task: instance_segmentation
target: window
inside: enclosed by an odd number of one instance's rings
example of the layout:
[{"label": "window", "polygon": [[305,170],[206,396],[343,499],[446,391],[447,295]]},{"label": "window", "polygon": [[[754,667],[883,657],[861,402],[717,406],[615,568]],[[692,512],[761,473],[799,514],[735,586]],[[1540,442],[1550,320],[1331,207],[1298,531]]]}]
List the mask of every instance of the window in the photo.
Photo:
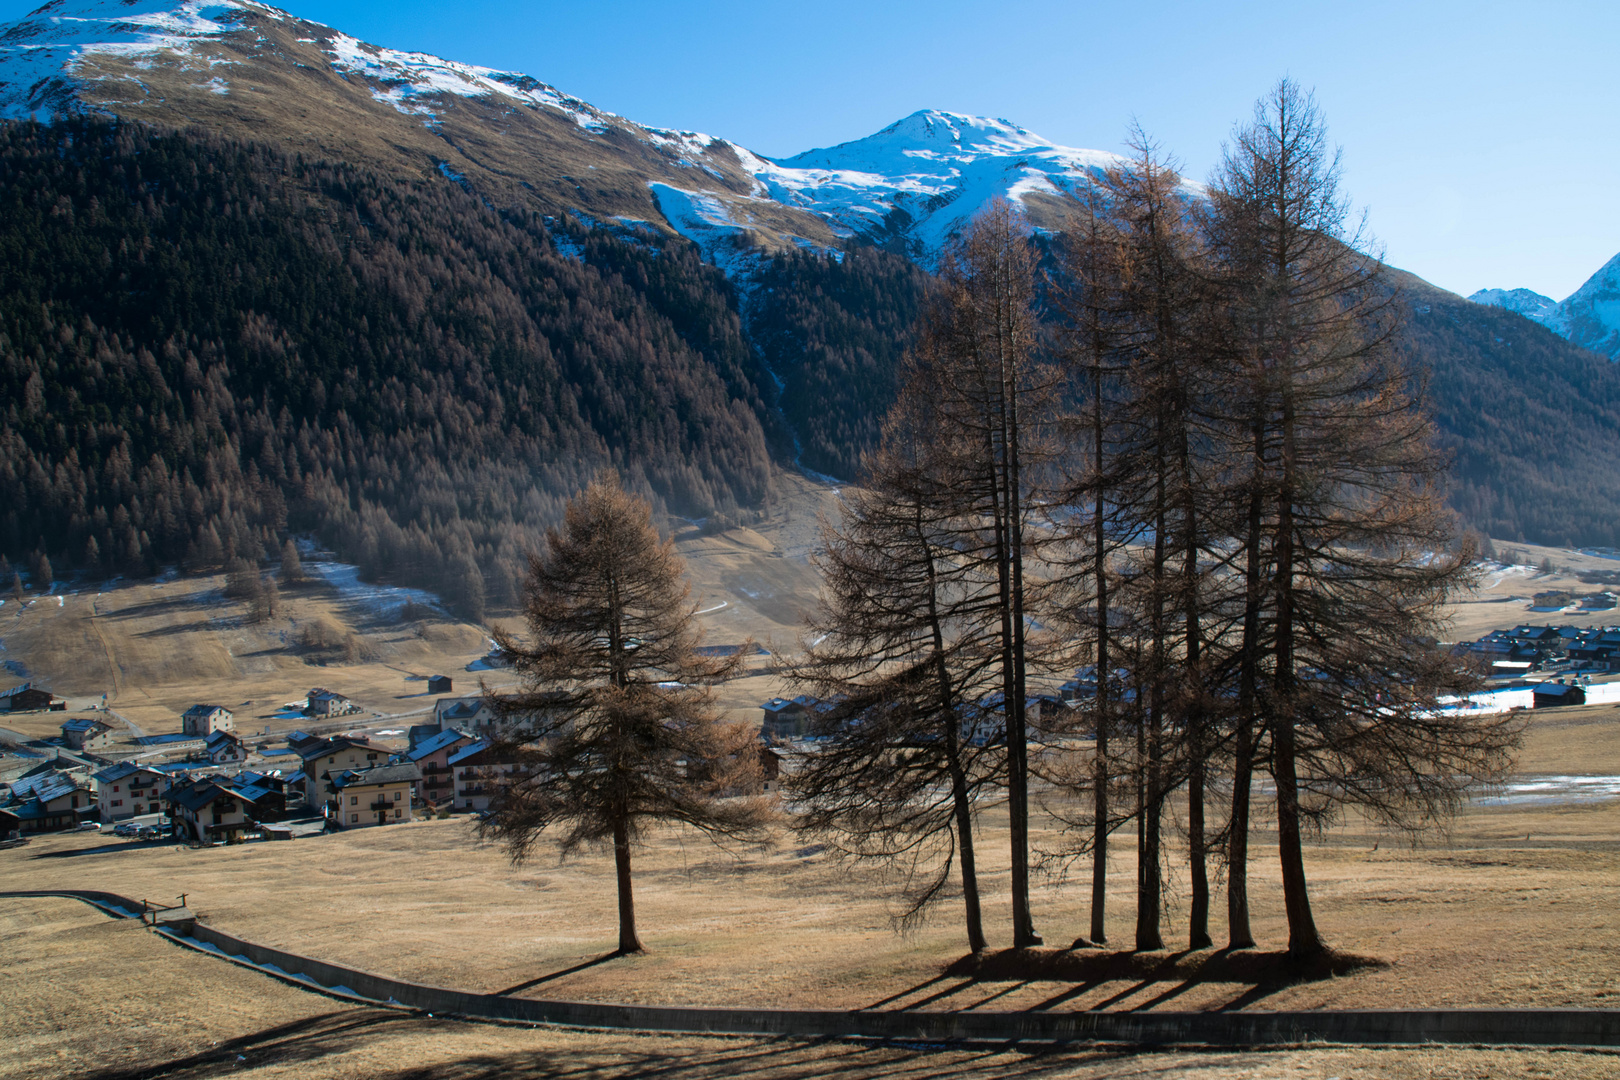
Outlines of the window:
[{"label": "window", "polygon": [[351,823],[358,823],[359,814],[351,814],[350,819]]},{"label": "window", "polygon": [[351,806],[356,805],[358,801],[358,797],[351,794],[350,801]]},{"label": "window", "polygon": [[396,790],[393,794],[393,801],[397,802],[401,800],[401,792]]},{"label": "window", "polygon": [[119,791],[120,787],[118,785],[114,785],[113,790],[115,793]]},{"label": "window", "polygon": [[122,806],[122,800],[113,800],[111,805],[115,807]]},{"label": "window", "polygon": [[333,757],[329,757],[329,764],[335,764],[336,759],[334,755]]},{"label": "window", "polygon": [[395,808],[393,813],[395,818],[401,818],[401,808]]}]

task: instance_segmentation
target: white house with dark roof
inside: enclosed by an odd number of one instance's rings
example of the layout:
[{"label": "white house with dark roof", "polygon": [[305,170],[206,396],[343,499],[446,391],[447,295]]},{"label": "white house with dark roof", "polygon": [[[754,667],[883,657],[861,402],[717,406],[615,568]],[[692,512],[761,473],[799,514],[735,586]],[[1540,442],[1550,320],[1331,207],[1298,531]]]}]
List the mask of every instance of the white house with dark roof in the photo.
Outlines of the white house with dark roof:
[{"label": "white house with dark roof", "polygon": [[345,715],[359,711],[350,699],[338,693],[321,688],[314,688],[309,692],[306,713],[311,716],[330,716]]},{"label": "white house with dark roof", "polygon": [[248,753],[247,747],[240,738],[228,731],[214,731],[206,740],[204,752],[211,764],[217,765],[239,763],[246,760]]},{"label": "white house with dark roof", "polygon": [[101,821],[109,822],[162,811],[162,797],[172,784],[170,775],[126,761],[94,775],[99,789],[97,797]]},{"label": "white house with dark roof", "polygon": [[195,736],[205,737],[216,731],[231,731],[234,726],[233,714],[228,710],[220,706],[208,704],[196,704],[187,709],[182,715],[182,733]]},{"label": "white house with dark roof", "polygon": [[64,722],[61,726],[62,738],[72,749],[84,751],[103,749],[111,745],[113,741],[113,727],[95,718],[75,718]]}]

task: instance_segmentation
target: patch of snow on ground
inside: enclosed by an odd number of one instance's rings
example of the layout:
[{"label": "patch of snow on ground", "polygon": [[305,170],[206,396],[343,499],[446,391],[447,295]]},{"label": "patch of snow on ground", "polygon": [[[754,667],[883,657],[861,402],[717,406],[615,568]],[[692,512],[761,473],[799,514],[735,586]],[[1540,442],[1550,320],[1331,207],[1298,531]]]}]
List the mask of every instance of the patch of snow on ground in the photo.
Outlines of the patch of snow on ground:
[{"label": "patch of snow on ground", "polygon": [[1563,805],[1596,802],[1620,796],[1620,776],[1543,776],[1514,778],[1496,788],[1492,794],[1476,796],[1473,801],[1477,804],[1501,806],[1510,805]]},{"label": "patch of snow on ground", "polygon": [[393,615],[408,602],[443,611],[442,603],[436,595],[426,590],[397,586],[366,583],[360,580],[358,566],[335,562],[313,562],[303,564],[306,574],[320,578],[337,589],[345,599],[355,603],[374,615]]}]

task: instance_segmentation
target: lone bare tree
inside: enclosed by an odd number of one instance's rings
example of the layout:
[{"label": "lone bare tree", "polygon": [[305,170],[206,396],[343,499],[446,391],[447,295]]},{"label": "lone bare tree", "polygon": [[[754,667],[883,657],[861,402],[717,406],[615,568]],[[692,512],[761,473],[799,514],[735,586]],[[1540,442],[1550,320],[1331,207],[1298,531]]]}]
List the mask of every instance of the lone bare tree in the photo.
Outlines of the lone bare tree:
[{"label": "lone bare tree", "polygon": [[631,853],[648,821],[687,824],[717,839],[752,837],[766,819],[766,805],[755,796],[761,762],[755,734],[719,719],[709,684],[732,673],[746,649],[720,661],[699,656],[695,611],[672,540],[660,541],[646,502],[623,491],[615,473],[600,474],[566,509],[563,525],[547,532],[544,551],[531,557],[524,599],[527,641],[499,630],[496,641],[511,654],[524,686],[514,694],[489,696],[499,715],[511,725],[504,739],[522,767],[522,778],[498,795],[480,832],[502,843],[515,862],[527,857],[543,835],[555,829],[564,855],[584,845],[611,844],[616,864],[620,954],[640,953],[632,889]]}]

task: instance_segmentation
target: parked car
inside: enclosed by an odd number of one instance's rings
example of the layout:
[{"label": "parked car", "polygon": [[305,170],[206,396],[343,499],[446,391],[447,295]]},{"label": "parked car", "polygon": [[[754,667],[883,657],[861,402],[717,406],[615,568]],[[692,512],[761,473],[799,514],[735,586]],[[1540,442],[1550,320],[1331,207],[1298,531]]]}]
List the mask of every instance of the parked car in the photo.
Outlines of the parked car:
[{"label": "parked car", "polygon": [[130,822],[125,822],[119,824],[114,827],[113,832],[114,836],[125,837],[135,836],[140,827],[135,824]]},{"label": "parked car", "polygon": [[162,831],[156,826],[150,825],[140,826],[137,832],[138,838],[144,840],[151,840],[160,839],[163,835]]},{"label": "parked car", "polygon": [[101,827],[98,822],[87,821],[79,823],[74,831],[84,832],[87,831],[95,831],[99,832]]}]

